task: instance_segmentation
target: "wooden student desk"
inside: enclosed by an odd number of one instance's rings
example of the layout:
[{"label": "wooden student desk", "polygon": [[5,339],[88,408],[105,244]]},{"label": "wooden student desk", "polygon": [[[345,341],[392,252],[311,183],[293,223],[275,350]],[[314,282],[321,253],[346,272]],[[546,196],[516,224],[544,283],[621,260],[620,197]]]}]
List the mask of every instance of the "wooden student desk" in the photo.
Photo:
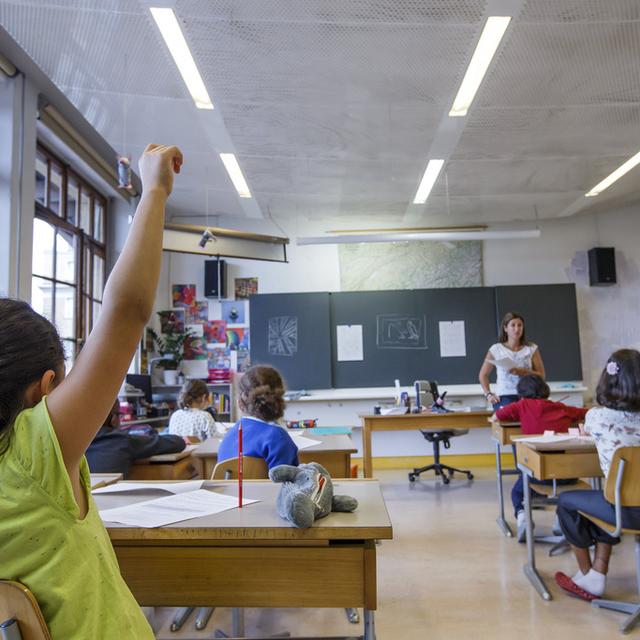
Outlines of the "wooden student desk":
[{"label": "wooden student desk", "polygon": [[[193,519],[159,528],[147,529],[107,523],[107,529],[116,553],[123,577],[139,603],[144,606],[298,607],[364,607],[364,640],[375,640],[373,611],[377,608],[376,539],[392,539],[392,527],[378,482],[362,480],[345,480],[335,483],[335,491],[355,497],[360,505],[354,514],[334,513],[318,521],[310,529],[297,529],[277,516],[275,502],[280,486],[268,481],[245,481],[244,496],[260,502],[210,516]],[[99,494],[94,497],[99,509],[126,505],[167,494],[145,491],[132,494]],[[237,496],[237,482],[207,481],[204,487]],[[294,576],[302,577],[301,585],[293,585]]]},{"label": "wooden student desk", "polygon": [[400,431],[426,429],[439,430],[454,429],[487,428],[487,419],[492,415],[492,411],[460,412],[407,414],[401,415],[360,415],[363,427],[362,438],[364,474],[366,478],[372,478],[372,460],[371,433],[375,431]]},{"label": "wooden student desk", "polygon": [[543,599],[551,601],[552,597],[536,568],[535,559],[535,546],[532,522],[530,492],[530,477],[540,480],[578,478],[600,478],[602,474],[596,449],[594,444],[592,449],[585,449],[562,451],[537,451],[533,449],[526,443],[516,441],[518,468],[522,471],[524,488],[524,502],[526,525],[526,539],[528,560],[523,569],[526,576]]},{"label": "wooden student desk", "polygon": [[181,452],[173,454],[163,454],[143,459],[137,460],[131,467],[128,476],[129,480],[143,481],[152,480],[187,480],[201,477],[199,460],[195,460],[192,456],[195,447],[191,446],[187,446],[187,448]]},{"label": "wooden student desk", "polygon": [[[332,478],[350,478],[351,455],[358,451],[349,435],[314,435],[305,433],[301,435],[314,440],[319,440],[320,444],[299,451],[299,459],[301,463],[307,463],[313,461],[317,462],[326,468]],[[202,478],[210,478],[217,461],[217,455],[220,442],[219,438],[209,438],[198,446],[193,452],[194,459],[200,461],[201,467]],[[292,436],[294,443],[296,436]]]}]

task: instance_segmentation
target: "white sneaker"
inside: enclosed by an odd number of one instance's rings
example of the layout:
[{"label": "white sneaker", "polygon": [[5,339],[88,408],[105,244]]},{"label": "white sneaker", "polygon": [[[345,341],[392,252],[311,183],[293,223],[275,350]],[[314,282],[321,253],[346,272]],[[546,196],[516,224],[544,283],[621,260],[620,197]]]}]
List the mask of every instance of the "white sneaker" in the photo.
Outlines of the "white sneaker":
[{"label": "white sneaker", "polygon": [[520,510],[517,514],[516,519],[517,529],[517,533],[516,538],[519,543],[524,543],[526,540],[526,518],[524,510]]}]

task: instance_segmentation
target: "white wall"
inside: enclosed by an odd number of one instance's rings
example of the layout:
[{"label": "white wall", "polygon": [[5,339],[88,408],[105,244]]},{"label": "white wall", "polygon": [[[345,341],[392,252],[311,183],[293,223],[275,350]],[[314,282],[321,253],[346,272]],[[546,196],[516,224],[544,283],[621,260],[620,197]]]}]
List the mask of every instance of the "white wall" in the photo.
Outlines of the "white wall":
[{"label": "white wall", "polygon": [[[612,350],[625,346],[640,347],[640,206],[598,215],[585,215],[542,222],[540,226],[542,233],[540,239],[492,241],[484,242],[484,285],[491,286],[512,284],[576,283],[584,379],[590,390],[594,387],[604,362]],[[340,281],[337,247],[329,245],[296,247],[294,234],[307,235],[313,232],[303,223],[280,222],[282,229],[291,239],[288,264],[230,260],[228,285],[232,288],[234,277],[259,277],[259,293],[315,291],[339,291]],[[171,283],[196,282],[199,296],[202,292],[204,273],[203,259],[198,256],[165,253],[163,279],[159,292],[158,310],[169,305]],[[608,287],[589,287],[586,251],[595,246],[613,246],[616,250],[618,284]],[[265,222],[260,229],[252,222],[244,225],[245,229],[280,235],[281,231]]]}]

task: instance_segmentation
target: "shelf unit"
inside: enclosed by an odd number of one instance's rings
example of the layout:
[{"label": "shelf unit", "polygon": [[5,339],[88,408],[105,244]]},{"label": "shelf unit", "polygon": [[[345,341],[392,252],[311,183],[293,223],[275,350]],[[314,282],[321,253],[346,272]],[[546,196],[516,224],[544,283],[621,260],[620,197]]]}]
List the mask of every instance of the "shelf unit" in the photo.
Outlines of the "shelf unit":
[{"label": "shelf unit", "polygon": [[[218,415],[218,420],[222,422],[234,422],[236,413],[235,407],[234,388],[232,382],[217,382],[206,384],[213,397],[213,405]],[[154,402],[171,402],[175,403],[182,385],[153,385],[152,392]],[[219,411],[223,407],[226,411]]]}]

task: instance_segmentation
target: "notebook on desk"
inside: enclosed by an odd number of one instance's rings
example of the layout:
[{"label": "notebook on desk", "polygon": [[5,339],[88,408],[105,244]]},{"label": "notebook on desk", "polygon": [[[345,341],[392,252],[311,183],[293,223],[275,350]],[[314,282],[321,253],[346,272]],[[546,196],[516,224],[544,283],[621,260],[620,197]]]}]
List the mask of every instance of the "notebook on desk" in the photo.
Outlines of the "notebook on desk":
[{"label": "notebook on desk", "polygon": [[199,442],[198,444],[193,444],[187,445],[183,451],[175,453],[160,454],[152,456],[146,459],[151,462],[175,462],[191,455],[194,450],[199,446]]}]

